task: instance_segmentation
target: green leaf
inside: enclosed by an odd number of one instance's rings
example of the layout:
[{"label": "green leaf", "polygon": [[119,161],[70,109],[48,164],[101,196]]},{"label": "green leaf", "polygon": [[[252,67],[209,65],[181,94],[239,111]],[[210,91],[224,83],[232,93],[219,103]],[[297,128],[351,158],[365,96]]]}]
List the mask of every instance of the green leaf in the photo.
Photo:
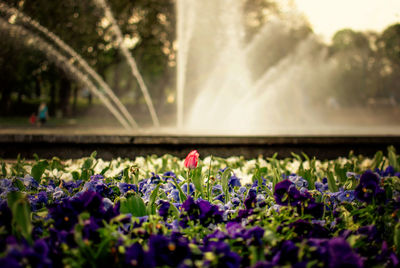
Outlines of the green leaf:
[{"label": "green leaf", "polygon": [[121,199],[121,203],[120,212],[123,213],[131,213],[133,216],[140,217],[147,215],[146,207],[141,197],[136,194],[135,194],[128,197],[124,200]]},{"label": "green leaf", "polygon": [[104,168],[100,173],[102,175],[104,175],[110,168],[110,166],[108,166]]},{"label": "green leaf", "polygon": [[372,170],[374,170],[380,166],[383,160],[383,153],[382,151],[378,151],[378,153],[377,151],[374,157],[372,168]]},{"label": "green leaf", "polygon": [[35,153],[34,152],[33,156],[37,163],[38,162],[40,161],[39,156]]},{"label": "green leaf", "polygon": [[341,183],[346,182],[347,180],[346,172],[347,172],[346,168],[342,168],[341,169],[340,164],[336,163],[334,167],[335,173]]},{"label": "green leaf", "polygon": [[281,174],[280,174],[278,169],[274,168],[273,169],[273,188],[271,189],[275,189],[275,185],[280,181],[282,177]]},{"label": "green leaf", "polygon": [[203,181],[202,172],[201,173],[202,168],[200,167],[198,167],[192,171],[192,180],[196,190],[201,193],[201,197],[204,197],[203,185]]},{"label": "green leaf", "polygon": [[59,170],[63,170],[64,168],[63,164],[62,164],[60,159],[56,157],[53,157],[50,165],[50,169],[52,170],[56,169]]},{"label": "green leaf", "polygon": [[225,169],[221,176],[221,186],[222,184],[223,191],[225,195],[225,202],[228,202],[229,197],[228,186],[229,179],[231,176],[232,171],[229,167]]},{"label": "green leaf", "polygon": [[88,170],[82,170],[82,172],[80,178],[81,180],[86,181],[88,180],[90,176]]},{"label": "green leaf", "polygon": [[86,169],[87,170],[91,168],[94,160],[93,158],[87,158],[84,162],[82,166],[82,169]]},{"label": "green leaf", "polygon": [[174,204],[170,203],[169,213],[170,211],[172,215],[175,219],[178,219],[180,215],[180,213],[178,209],[176,208]]},{"label": "green leaf", "polygon": [[397,223],[397,224],[394,229],[394,242],[396,250],[398,255],[400,254],[400,223]]},{"label": "green leaf", "polygon": [[79,173],[80,172],[74,171],[70,174],[72,174],[74,180],[78,180],[80,176]]},{"label": "green leaf", "polygon": [[390,146],[388,147],[388,151],[389,165],[390,165],[396,170],[394,171],[399,171],[399,165],[396,153],[394,146]]},{"label": "green leaf", "polygon": [[131,183],[130,177],[129,174],[130,167],[126,167],[123,171],[122,174],[123,172],[122,178],[125,183]]},{"label": "green leaf", "polygon": [[303,152],[300,154],[302,154],[306,161],[308,161],[308,162],[310,165],[311,167],[311,161],[307,154]]},{"label": "green leaf", "polygon": [[293,152],[291,153],[292,157],[293,157],[299,161],[301,164],[302,160],[302,159],[300,155],[296,154]]},{"label": "green leaf", "polygon": [[327,177],[328,183],[328,187],[331,192],[337,192],[338,190],[338,188],[336,184],[336,181],[335,181],[333,173],[330,171],[326,174],[328,175]]},{"label": "green leaf", "polygon": [[17,187],[20,191],[24,190],[25,188],[24,184],[23,183],[20,179],[16,178],[14,178],[13,181],[13,186]]},{"label": "green leaf", "polygon": [[10,209],[12,213],[12,225],[13,231],[15,235],[24,237],[27,241],[31,242],[31,234],[33,227],[30,216],[31,210],[30,212],[30,207],[29,203],[26,198],[25,195],[20,192],[13,191],[8,193],[7,198],[7,202]]},{"label": "green leaf", "polygon": [[175,185],[179,192],[179,194],[181,201],[182,202],[186,201],[187,198],[180,186],[177,182],[175,178],[174,177],[170,177],[173,179],[174,186]]},{"label": "green leaf", "polygon": [[97,151],[93,151],[91,155],[90,154],[90,158],[95,159],[97,155]]},{"label": "green leaf", "polygon": [[155,202],[158,195],[159,187],[160,189],[161,184],[158,184],[154,190],[152,192],[150,196],[149,202],[147,208],[148,213],[151,214],[155,214],[155,208],[156,210]]},{"label": "green leaf", "polygon": [[2,175],[3,177],[7,177],[7,173],[6,166],[5,162],[2,162]]},{"label": "green leaf", "polygon": [[42,176],[45,170],[48,166],[48,162],[45,160],[39,162],[32,167],[31,174],[34,179],[38,182],[40,182]]}]

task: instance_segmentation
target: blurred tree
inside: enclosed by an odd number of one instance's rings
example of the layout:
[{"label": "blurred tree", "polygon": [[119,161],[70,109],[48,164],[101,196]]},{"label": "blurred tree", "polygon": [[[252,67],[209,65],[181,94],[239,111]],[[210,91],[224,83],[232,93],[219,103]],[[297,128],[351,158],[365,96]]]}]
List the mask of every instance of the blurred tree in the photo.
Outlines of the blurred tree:
[{"label": "blurred tree", "polygon": [[400,101],[400,23],[397,23],[386,28],[377,40],[377,46],[381,54],[384,58],[384,63],[381,69],[381,73],[384,78],[383,81],[387,89],[387,96],[393,97],[395,101]]},{"label": "blurred tree", "polygon": [[[23,98],[39,97],[40,91],[37,87],[40,87],[40,80],[37,75],[40,70],[40,63],[44,58],[42,54],[38,52],[32,52],[23,44],[9,37],[7,32],[0,32],[0,67],[1,65],[0,74],[1,87],[0,85],[1,98],[0,105],[1,105],[0,114],[5,115],[11,113],[24,114],[24,107],[22,104]],[[16,102],[16,109],[13,108],[13,101]],[[33,109],[29,109],[25,112],[31,113]],[[14,95],[16,98],[12,99]]]},{"label": "blurred tree", "polygon": [[[139,0],[135,1],[124,0],[120,1],[111,1],[110,4],[127,43],[130,47],[132,54],[136,60],[139,68],[149,89],[156,106],[164,105],[165,101],[165,87],[173,87],[174,79],[175,53],[173,45],[176,37],[175,30],[175,8],[174,1],[170,0]],[[131,75],[128,75],[124,85],[132,85],[131,80]],[[114,68],[114,76],[118,77],[119,73],[118,68]],[[114,78],[114,84],[119,87],[115,82],[122,79]]]},{"label": "blurred tree", "polygon": [[[376,51],[373,47],[374,40],[376,39],[376,35],[372,33],[357,32],[350,29],[344,29],[337,32],[333,37],[330,49],[331,56],[337,61],[338,68],[334,86],[333,84],[334,92],[343,105],[344,104],[353,105],[358,102],[365,103],[369,97],[374,95],[377,91],[376,84],[373,79],[380,79],[373,74],[379,61],[377,57]],[[351,98],[348,96],[354,96]]]},{"label": "blurred tree", "polygon": [[380,48],[384,51],[385,55],[393,64],[399,66],[400,68],[400,23],[397,23],[386,28],[381,35],[378,41],[379,45]]},{"label": "blurred tree", "polygon": [[273,0],[240,0],[244,3],[242,3],[244,11],[244,20],[246,31],[246,40],[251,40],[255,34],[259,32],[263,25],[265,25],[270,18],[270,17],[279,15],[280,11],[277,2]]}]

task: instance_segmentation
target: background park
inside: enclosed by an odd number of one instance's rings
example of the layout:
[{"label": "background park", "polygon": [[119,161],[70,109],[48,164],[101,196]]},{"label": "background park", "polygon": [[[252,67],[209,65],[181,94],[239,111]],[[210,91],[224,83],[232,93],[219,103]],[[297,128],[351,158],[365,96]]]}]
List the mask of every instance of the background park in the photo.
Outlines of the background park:
[{"label": "background park", "polygon": [[[308,65],[309,69],[302,68],[299,79],[312,81],[304,85],[298,83],[285,68],[278,70],[286,80],[293,80],[289,87],[307,87],[301,101],[314,109],[312,113],[307,111],[307,117],[320,116],[316,123],[327,122],[331,125],[353,125],[388,128],[398,126],[400,91],[400,24],[395,22],[378,31],[374,30],[339,29],[328,40],[317,37],[313,44],[315,53],[315,65]],[[42,127],[83,128],[106,129],[111,126],[119,128],[119,123],[85,84],[74,78],[45,52],[34,48],[35,40],[12,30],[14,26],[21,25],[38,37],[44,38],[43,34],[24,22],[17,13],[8,12],[4,7],[1,11],[3,25],[0,34],[1,49],[0,54],[0,126],[4,128],[37,128],[36,124],[29,125],[29,116],[37,113],[40,103],[45,102],[48,107],[49,121]],[[150,115],[136,78],[132,75],[127,60],[121,52],[110,22],[105,16],[103,10],[93,1],[53,1],[39,0],[35,1],[1,1],[35,21],[53,33],[74,50],[103,78],[141,127],[152,126]],[[143,0],[131,1],[108,1],[123,36],[123,43],[133,57],[148,89],[161,125],[165,127],[175,127],[177,119],[177,67],[178,55],[176,2],[172,0],[152,1]],[[259,47],[256,57],[249,58],[257,68],[250,70],[255,74],[274,69],[286,58],[296,52],[303,41],[316,35],[306,16],[298,13],[288,14],[287,9],[297,9],[292,0],[286,6],[270,0],[241,0],[243,31],[243,41],[248,43],[257,38],[266,26],[277,20],[284,21],[291,17],[290,25],[277,24],[271,35],[266,37]],[[197,73],[198,69],[188,67],[186,83],[184,106],[187,113],[198,93],[196,87],[189,83],[193,81],[206,79]],[[298,121],[294,115],[281,120],[283,128]],[[294,110],[298,110],[288,95],[286,100]],[[278,85],[270,90],[278,92],[283,91]],[[329,69],[320,62],[330,62]],[[326,68],[325,72],[321,75],[318,70]],[[312,52],[307,57],[314,57]]]}]

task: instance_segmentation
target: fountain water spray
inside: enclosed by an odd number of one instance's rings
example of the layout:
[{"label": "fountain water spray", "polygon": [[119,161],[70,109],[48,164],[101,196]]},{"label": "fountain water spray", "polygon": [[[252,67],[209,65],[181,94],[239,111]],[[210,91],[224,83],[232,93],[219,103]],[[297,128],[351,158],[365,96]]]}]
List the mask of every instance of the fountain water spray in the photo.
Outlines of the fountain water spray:
[{"label": "fountain water spray", "polygon": [[40,51],[44,53],[48,59],[53,61],[58,67],[64,70],[73,77],[79,82],[87,86],[89,90],[103,102],[107,108],[122,125],[127,129],[131,129],[131,127],[125,119],[121,115],[104,95],[104,94],[100,92],[87,75],[83,74],[77,67],[72,64],[68,58],[63,55],[58,51],[51,45],[41,38],[35,35],[29,31],[20,26],[11,24],[7,21],[1,18],[0,19],[0,30],[4,31],[8,31],[10,36],[14,36],[22,39],[25,38],[25,41],[31,46]]},{"label": "fountain water spray", "polygon": [[62,49],[69,54],[70,57],[76,60],[81,66],[105,91],[111,99],[117,106],[128,121],[134,128],[139,128],[136,122],[127,110],[125,106],[121,102],[108,85],[87,63],[79,54],[57,36],[39,23],[15,8],[12,8],[5,4],[0,2],[0,10],[10,15],[14,14],[23,22],[29,25],[43,34],[51,40],[56,44]]},{"label": "fountain water spray", "polygon": [[[191,131],[201,131],[208,133],[239,134],[263,134],[270,129],[293,127],[304,127],[304,123],[314,124],[319,118],[310,102],[314,92],[324,87],[334,72],[335,64],[332,60],[327,60],[325,51],[318,46],[319,42],[315,36],[306,31],[298,31],[307,27],[303,19],[295,10],[282,12],[286,15],[271,17],[252,38],[245,39],[244,14],[242,1],[216,0],[193,1],[177,0],[178,22],[178,70],[177,74],[178,116],[178,124]],[[295,32],[302,37],[293,36]]]},{"label": "fountain water spray", "polygon": [[[195,10],[196,0],[188,0],[184,1],[177,1],[176,5],[177,9],[177,38],[179,41],[178,45],[177,66],[177,124],[178,128],[182,128],[184,119],[183,117],[184,109],[184,92],[186,71],[186,67],[189,45],[191,38],[193,28],[193,24],[195,20]],[[187,8],[191,6],[194,8]]]},{"label": "fountain water spray", "polygon": [[124,43],[122,34],[120,29],[111,11],[105,0],[94,0],[96,4],[104,10],[104,14],[106,19],[111,23],[112,29],[116,37],[116,40],[118,44],[119,48],[124,56],[127,60],[130,67],[133,75],[137,80],[140,88],[143,94],[151,116],[154,126],[159,127],[159,121],[152,101],[146,85],[139,71],[135,60],[130,53],[127,47]]}]

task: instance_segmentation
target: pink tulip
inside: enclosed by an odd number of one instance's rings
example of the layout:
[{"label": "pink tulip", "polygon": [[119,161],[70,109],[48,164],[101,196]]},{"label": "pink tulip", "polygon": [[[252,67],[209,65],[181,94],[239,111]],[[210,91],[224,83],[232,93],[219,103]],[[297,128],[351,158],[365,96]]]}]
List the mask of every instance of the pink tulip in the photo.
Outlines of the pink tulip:
[{"label": "pink tulip", "polygon": [[199,153],[198,154],[197,150],[192,150],[187,156],[184,162],[184,166],[189,169],[193,169],[197,167],[198,163]]}]

